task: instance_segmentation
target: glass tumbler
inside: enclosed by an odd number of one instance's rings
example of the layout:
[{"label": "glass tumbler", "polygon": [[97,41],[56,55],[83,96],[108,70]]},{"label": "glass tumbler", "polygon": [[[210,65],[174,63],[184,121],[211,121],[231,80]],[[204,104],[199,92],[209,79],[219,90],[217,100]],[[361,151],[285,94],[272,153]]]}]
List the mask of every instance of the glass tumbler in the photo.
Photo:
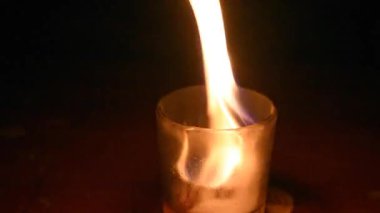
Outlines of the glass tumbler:
[{"label": "glass tumbler", "polygon": [[214,129],[208,128],[207,105],[206,91],[204,86],[192,86],[175,91],[162,98],[159,102],[156,111],[158,130],[158,142],[160,151],[163,194],[163,208],[165,213],[265,213],[265,206],[267,182],[277,113],[273,103],[265,96],[257,92],[248,89],[240,88],[238,93],[241,106],[255,123],[234,129]]}]

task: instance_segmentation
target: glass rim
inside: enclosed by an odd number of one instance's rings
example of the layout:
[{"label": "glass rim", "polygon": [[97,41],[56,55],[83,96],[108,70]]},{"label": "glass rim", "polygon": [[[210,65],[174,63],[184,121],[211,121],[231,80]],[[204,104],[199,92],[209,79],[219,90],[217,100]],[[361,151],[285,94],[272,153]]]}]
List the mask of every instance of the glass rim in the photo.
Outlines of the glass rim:
[{"label": "glass rim", "polygon": [[255,93],[260,96],[264,98],[269,102],[270,106],[272,109],[269,114],[265,118],[251,124],[246,125],[236,128],[216,129],[204,127],[189,125],[183,124],[175,121],[168,116],[163,109],[162,105],[162,101],[167,97],[171,96],[172,95],[176,92],[187,89],[199,87],[206,87],[203,85],[193,85],[195,86],[190,86],[178,89],[171,92],[160,98],[157,105],[156,110],[156,116],[163,119],[176,126],[178,126],[187,130],[198,131],[205,131],[222,132],[239,131],[243,131],[247,129],[255,128],[269,124],[277,119],[277,110],[272,101],[272,100],[263,94],[254,90],[248,88],[242,87],[239,86],[239,89],[242,89]]}]

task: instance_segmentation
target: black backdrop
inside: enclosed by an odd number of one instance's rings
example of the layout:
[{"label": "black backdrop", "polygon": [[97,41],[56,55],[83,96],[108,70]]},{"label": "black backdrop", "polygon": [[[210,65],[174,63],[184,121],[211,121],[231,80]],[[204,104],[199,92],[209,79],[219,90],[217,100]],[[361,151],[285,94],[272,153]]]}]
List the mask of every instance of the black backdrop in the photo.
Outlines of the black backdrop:
[{"label": "black backdrop", "polygon": [[[12,122],[20,113],[32,114],[40,111],[46,113],[64,113],[74,109],[86,111],[105,105],[113,107],[110,111],[134,110],[143,105],[152,105],[163,93],[183,86],[202,83],[203,79],[200,50],[197,32],[188,1],[169,0],[155,1],[101,1],[60,1],[56,2],[26,1],[7,1],[3,7],[2,42],[1,103],[0,108],[4,117],[1,122]],[[251,87],[267,94],[276,101],[280,109],[292,109],[301,104],[306,106],[303,116],[307,116],[312,109],[337,119],[347,119],[369,123],[374,121],[373,116],[378,114],[377,76],[379,51],[379,33],[378,22],[374,5],[360,1],[293,1],[289,2],[275,1],[223,1],[223,4],[229,47],[237,80],[241,85]],[[115,95],[111,91],[119,91]]]}]

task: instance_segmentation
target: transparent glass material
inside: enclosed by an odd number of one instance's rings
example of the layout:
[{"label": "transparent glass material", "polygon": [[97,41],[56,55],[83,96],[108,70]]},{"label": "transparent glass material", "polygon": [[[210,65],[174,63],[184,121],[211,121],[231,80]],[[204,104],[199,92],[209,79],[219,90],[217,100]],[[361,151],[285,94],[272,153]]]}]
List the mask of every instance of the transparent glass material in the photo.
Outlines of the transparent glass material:
[{"label": "transparent glass material", "polygon": [[[207,128],[208,124],[205,86],[194,86],[175,91],[164,97],[159,102],[157,108],[158,138],[160,151],[163,186],[164,213],[250,213],[254,212],[263,213],[265,209],[266,191],[270,159],[273,142],[273,138],[277,114],[274,105],[267,97],[254,91],[241,88],[239,92],[240,103],[255,123],[235,129],[213,129]],[[240,158],[238,165],[229,170],[218,171],[226,168],[221,162],[229,166],[229,161],[223,161],[224,155],[216,152],[223,150],[228,152],[229,147],[222,147],[230,143],[239,145]],[[217,161],[211,161],[210,158],[217,156]]]}]

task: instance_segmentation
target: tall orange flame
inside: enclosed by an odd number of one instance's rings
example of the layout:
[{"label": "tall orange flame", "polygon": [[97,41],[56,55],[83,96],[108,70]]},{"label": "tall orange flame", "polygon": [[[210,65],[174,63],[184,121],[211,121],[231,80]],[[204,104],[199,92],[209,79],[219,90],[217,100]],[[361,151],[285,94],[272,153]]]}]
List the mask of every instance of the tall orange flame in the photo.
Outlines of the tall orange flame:
[{"label": "tall orange flame", "polygon": [[[235,82],[233,75],[226,42],[225,33],[221,8],[219,0],[190,0],[198,25],[201,40],[203,55],[205,72],[207,93],[207,102],[209,122],[209,127],[213,129],[234,129],[240,127],[240,121],[246,122],[250,122],[250,118],[245,115],[238,102],[238,87]],[[182,178],[200,185],[211,187],[219,187],[231,177],[234,171],[241,163],[243,151],[242,141],[239,135],[231,133],[229,134],[215,135],[212,147],[207,157],[203,162],[199,174],[195,180],[191,179],[186,173],[186,162],[189,150],[189,141],[188,136],[186,136],[180,157],[177,163],[177,167]]]},{"label": "tall orange flame", "polygon": [[210,123],[210,127],[214,129],[227,129],[238,128],[240,125],[237,119],[238,118],[246,122],[250,122],[250,118],[242,112],[245,112],[240,106],[238,100],[238,88],[234,79],[226,42],[225,32],[221,8],[219,0],[190,0],[197,22],[201,40],[204,62],[206,82],[208,97],[208,111]]}]

